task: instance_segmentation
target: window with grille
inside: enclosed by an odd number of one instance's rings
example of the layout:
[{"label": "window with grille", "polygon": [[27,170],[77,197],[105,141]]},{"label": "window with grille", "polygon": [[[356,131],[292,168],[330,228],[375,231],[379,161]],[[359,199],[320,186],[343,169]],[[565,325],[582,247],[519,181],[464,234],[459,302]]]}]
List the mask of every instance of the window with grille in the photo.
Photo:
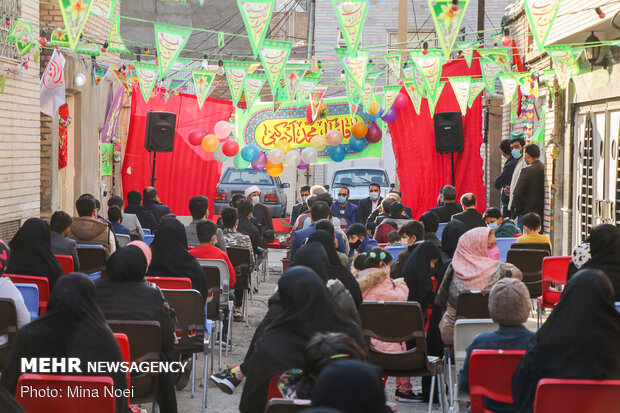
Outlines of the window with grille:
[{"label": "window with grille", "polygon": [[590,113],[587,113],[585,121],[585,131],[583,140],[580,144],[581,176],[581,187],[580,206],[581,220],[580,233],[582,242],[588,236],[589,232],[593,225],[593,159],[594,155],[593,140],[593,125]]},{"label": "window with grille", "polygon": [[[16,20],[21,14],[21,0],[0,0],[0,16],[4,16],[0,24],[0,59],[6,59],[17,62],[20,62],[20,56],[14,43],[6,41],[7,36]],[[9,19],[11,23],[10,25],[6,25],[4,20]]]}]

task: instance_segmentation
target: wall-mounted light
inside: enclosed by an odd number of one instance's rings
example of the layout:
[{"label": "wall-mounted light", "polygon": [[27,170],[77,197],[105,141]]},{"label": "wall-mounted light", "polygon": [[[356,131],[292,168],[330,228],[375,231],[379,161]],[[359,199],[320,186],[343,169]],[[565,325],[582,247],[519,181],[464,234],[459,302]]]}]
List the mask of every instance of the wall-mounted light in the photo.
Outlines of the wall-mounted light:
[{"label": "wall-mounted light", "polygon": [[592,32],[590,36],[585,41],[586,45],[585,54],[587,61],[593,66],[598,61],[600,54],[601,49],[600,44],[600,39]]},{"label": "wall-mounted light", "polygon": [[85,85],[86,83],[86,77],[84,74],[80,73],[79,73],[74,76],[74,83],[77,87],[81,87]]}]

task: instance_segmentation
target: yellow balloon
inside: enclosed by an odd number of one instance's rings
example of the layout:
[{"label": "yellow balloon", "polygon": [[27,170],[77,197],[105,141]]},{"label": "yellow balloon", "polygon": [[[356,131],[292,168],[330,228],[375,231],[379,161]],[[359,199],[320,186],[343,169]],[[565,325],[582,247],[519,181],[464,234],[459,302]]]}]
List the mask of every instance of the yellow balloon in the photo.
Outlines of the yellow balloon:
[{"label": "yellow balloon", "polygon": [[267,161],[266,166],[266,170],[269,175],[273,177],[278,177],[283,171],[283,165],[282,163],[278,164],[274,164],[269,161]]},{"label": "yellow balloon", "polygon": [[201,143],[202,148],[207,152],[214,152],[219,146],[219,140],[216,135],[211,134],[204,137]]},{"label": "yellow balloon", "polygon": [[373,101],[370,106],[367,112],[368,114],[373,115],[373,116],[378,114],[381,108],[378,102],[374,101]]},{"label": "yellow balloon", "polygon": [[325,137],[321,135],[315,135],[310,141],[310,145],[315,148],[319,152],[323,151],[326,148],[327,144]]},{"label": "yellow balloon", "polygon": [[277,142],[275,147],[281,149],[285,154],[289,152],[291,150],[291,146],[287,140],[283,139],[281,139],[281,140]]}]

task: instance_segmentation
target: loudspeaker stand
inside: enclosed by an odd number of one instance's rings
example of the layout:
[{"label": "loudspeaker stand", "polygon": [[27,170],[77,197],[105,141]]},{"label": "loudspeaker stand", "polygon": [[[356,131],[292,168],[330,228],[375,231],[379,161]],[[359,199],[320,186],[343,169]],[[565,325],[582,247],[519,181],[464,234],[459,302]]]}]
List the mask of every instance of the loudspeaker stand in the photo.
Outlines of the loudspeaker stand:
[{"label": "loudspeaker stand", "polygon": [[451,152],[451,168],[452,186],[455,187],[455,169],[454,152]]},{"label": "loudspeaker stand", "polygon": [[[156,177],[155,179],[156,161],[156,157],[157,151],[153,152],[152,171],[151,182],[151,186],[154,187],[155,185]],[[454,181],[454,178],[453,179]]]}]

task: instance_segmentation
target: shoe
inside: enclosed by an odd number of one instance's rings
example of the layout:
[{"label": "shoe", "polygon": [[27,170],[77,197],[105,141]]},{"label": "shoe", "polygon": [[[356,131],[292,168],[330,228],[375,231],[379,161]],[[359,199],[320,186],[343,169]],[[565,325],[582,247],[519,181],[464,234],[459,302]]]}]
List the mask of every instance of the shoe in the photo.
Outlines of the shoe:
[{"label": "shoe", "polygon": [[[224,336],[222,338],[222,343],[223,347],[230,346],[232,346],[232,341],[228,342],[227,338],[228,337]],[[217,339],[216,337],[215,344],[218,345],[220,344],[219,336]]]},{"label": "shoe", "polygon": [[230,395],[234,392],[235,388],[239,385],[241,381],[237,379],[234,373],[232,373],[230,368],[226,369],[221,372],[214,374],[210,376],[211,380],[215,382],[219,389],[226,393]]},{"label": "shoe", "polygon": [[233,314],[233,321],[238,322],[242,322],[243,320],[243,313],[238,309],[234,309]]},{"label": "shoe", "polygon": [[397,390],[396,389],[395,396],[397,401],[407,403],[421,403],[423,402],[423,398],[422,394],[417,394],[411,391],[408,393],[403,393]]},{"label": "shoe", "polygon": [[176,384],[175,386],[178,391],[183,390],[187,385],[190,379],[192,371],[192,358],[190,358],[186,360],[188,363],[183,371],[178,374]]}]

